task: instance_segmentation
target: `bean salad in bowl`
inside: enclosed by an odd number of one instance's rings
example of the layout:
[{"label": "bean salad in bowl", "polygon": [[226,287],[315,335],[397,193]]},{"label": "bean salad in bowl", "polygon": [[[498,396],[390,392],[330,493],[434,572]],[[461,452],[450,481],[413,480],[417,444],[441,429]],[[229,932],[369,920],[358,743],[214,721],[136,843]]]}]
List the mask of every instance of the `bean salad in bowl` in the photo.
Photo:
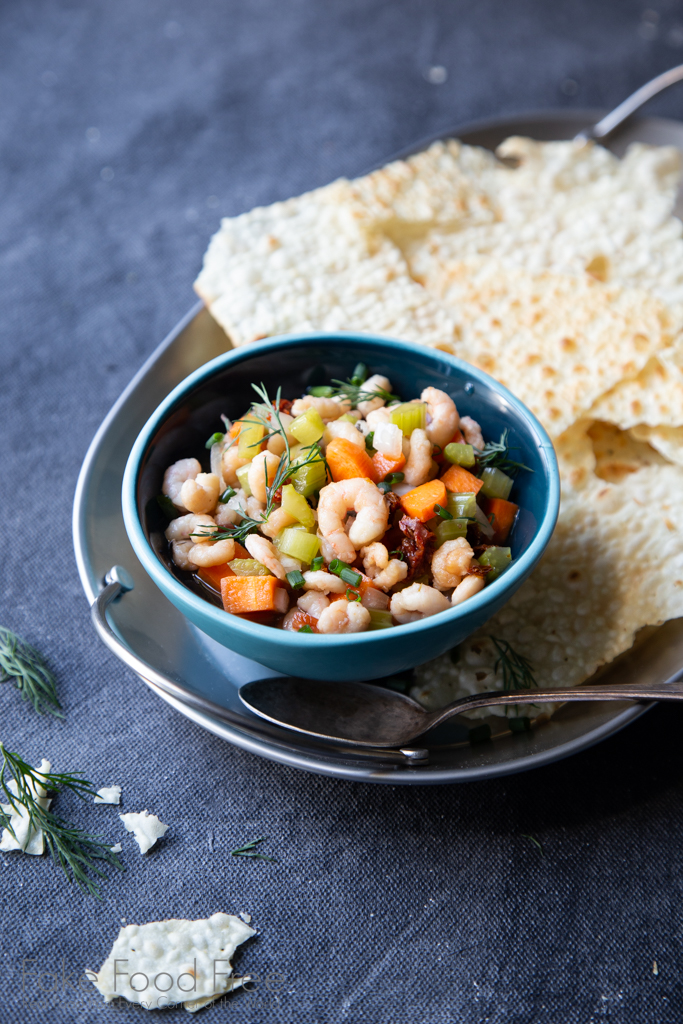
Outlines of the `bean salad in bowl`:
[{"label": "bean salad in bowl", "polygon": [[252,383],[255,399],[234,422],[222,415],[222,430],[209,437],[210,471],[205,473],[197,456],[179,459],[166,468],[158,502],[170,520],[165,532],[173,565],[191,575],[200,592],[232,616],[298,633],[347,634],[385,629],[416,622],[470,600],[505,571],[512,561],[508,538],[518,513],[518,505],[510,499],[518,472],[531,472],[508,445],[505,428],[497,439],[485,438],[480,425],[443,390],[427,385],[418,396],[395,395],[391,380],[359,363],[346,380],[310,387],[300,397],[271,394],[262,383]]}]

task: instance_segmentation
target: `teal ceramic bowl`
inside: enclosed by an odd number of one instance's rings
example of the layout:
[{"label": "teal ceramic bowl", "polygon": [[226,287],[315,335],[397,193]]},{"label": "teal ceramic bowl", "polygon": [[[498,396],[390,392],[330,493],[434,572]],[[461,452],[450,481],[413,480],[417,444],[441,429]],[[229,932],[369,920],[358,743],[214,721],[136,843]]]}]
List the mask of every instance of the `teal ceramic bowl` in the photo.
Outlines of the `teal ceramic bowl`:
[{"label": "teal ceramic bowl", "polygon": [[[535,416],[503,386],[481,371],[442,352],[376,336],[335,333],[277,337],[228,352],[192,373],[168,395],[145,425],[132,448],[124,476],[122,498],[125,526],[138,559],[161,591],[195,626],[229,649],[283,673],[324,680],[373,679],[408,669],[438,656],[462,641],[502,607],[533,570],[552,536],[559,508],[559,477],[553,445]],[[264,382],[273,396],[280,385],[284,397],[296,398],[310,386],[348,377],[359,361],[390,379],[394,391],[406,399],[418,396],[426,386],[435,386],[451,395],[462,415],[470,415],[480,422],[486,439],[497,439],[506,427],[519,460],[534,471],[518,474],[513,497],[521,510],[510,538],[513,560],[509,569],[477,595],[459,606],[417,622],[388,629],[349,635],[300,634],[246,621],[230,614],[200,595],[169,561],[163,531],[166,525],[156,501],[166,466],[183,457],[209,458],[204,446],[206,438],[221,427],[220,413],[236,419],[255,397],[250,384]]]}]

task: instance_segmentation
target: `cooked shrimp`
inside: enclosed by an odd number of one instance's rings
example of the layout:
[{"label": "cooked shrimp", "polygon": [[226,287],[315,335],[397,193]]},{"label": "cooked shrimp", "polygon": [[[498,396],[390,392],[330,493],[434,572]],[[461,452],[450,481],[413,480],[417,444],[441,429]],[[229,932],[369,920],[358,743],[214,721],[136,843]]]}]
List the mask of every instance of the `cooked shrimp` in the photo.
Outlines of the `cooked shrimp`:
[{"label": "cooked shrimp", "polygon": [[345,582],[335,575],[322,570],[308,571],[303,573],[305,582],[304,587],[305,591],[316,591],[324,594],[333,593],[344,593],[348,586]]},{"label": "cooked shrimp", "polygon": [[388,564],[373,580],[373,586],[381,589],[387,591],[396,584],[406,579],[408,574],[408,564],[400,559],[391,559]]},{"label": "cooked shrimp", "polygon": [[241,514],[233,507],[228,504],[223,504],[219,503],[214,513],[214,518],[217,526],[224,528],[234,525],[242,518]]},{"label": "cooked shrimp", "polygon": [[195,543],[188,553],[189,559],[199,567],[207,567],[224,564],[232,560],[235,556],[235,542],[231,539],[225,539],[210,543]]},{"label": "cooked shrimp", "polygon": [[195,478],[186,480],[181,487],[179,499],[183,507],[187,508],[192,513],[201,514],[210,513],[215,509],[220,492],[220,480],[214,473],[199,473]]},{"label": "cooked shrimp", "polygon": [[365,572],[368,577],[373,578],[386,568],[389,562],[389,554],[385,545],[379,542],[375,542],[362,548],[360,552]]},{"label": "cooked shrimp", "polygon": [[[216,524],[211,516],[207,515],[188,514],[172,520],[165,532],[165,537],[170,542],[189,540],[193,534],[197,533],[201,534],[205,533],[207,542],[212,533],[216,531]],[[196,536],[191,538],[193,544],[201,542],[201,538]]]},{"label": "cooked shrimp", "polygon": [[252,533],[247,536],[245,540],[244,545],[252,557],[264,565],[278,578],[284,580],[286,577],[286,572],[278,556],[277,550],[271,542],[258,534]]},{"label": "cooked shrimp", "polygon": [[475,575],[465,575],[452,593],[451,604],[456,605],[479,593],[485,587],[485,581],[483,577]]},{"label": "cooked shrimp", "polygon": [[351,423],[347,421],[333,421],[327,424],[325,440],[327,444],[332,439],[338,437],[344,438],[360,448],[365,449],[365,441],[364,437],[358,429]]},{"label": "cooked shrimp", "polygon": [[192,549],[196,546],[191,540],[172,541],[172,556],[174,564],[184,570],[192,571],[199,567],[190,559],[189,554]]},{"label": "cooked shrimp", "polygon": [[415,583],[393,595],[391,599],[390,610],[393,617],[401,624],[415,620],[416,613],[422,618],[441,612],[450,607],[450,603],[444,594],[435,589],[424,584]]},{"label": "cooked shrimp", "polygon": [[297,522],[297,519],[280,506],[271,512],[267,520],[261,525],[260,529],[263,534],[269,538],[273,538],[283,529]]},{"label": "cooked shrimp", "polygon": [[417,427],[411,434],[409,456],[403,471],[406,483],[413,487],[419,486],[429,479],[432,468],[432,443],[425,431]]},{"label": "cooked shrimp", "polygon": [[434,585],[437,589],[442,591],[457,587],[463,576],[467,573],[473,557],[473,551],[467,540],[463,536],[446,542],[433,554],[431,569]]},{"label": "cooked shrimp", "polygon": [[318,619],[324,610],[330,603],[329,599],[324,594],[312,590],[307,592],[297,599],[297,604],[298,608]]},{"label": "cooked shrimp", "polygon": [[[373,393],[381,389],[387,392],[391,392],[391,385],[389,379],[381,375],[375,374],[370,377],[363,385],[363,391],[369,393]],[[359,402],[357,407],[361,414],[365,417],[370,413],[384,406],[385,404],[385,399],[378,395],[376,397]]]},{"label": "cooked shrimp", "polygon": [[471,445],[482,452],[485,444],[479,423],[469,416],[465,416],[460,418],[459,426],[464,436],[466,443]]},{"label": "cooked shrimp", "polygon": [[215,474],[219,480],[219,493],[225,490],[226,484],[222,474],[222,456],[225,445],[225,440],[212,445],[210,451],[210,467],[211,473]]},{"label": "cooked shrimp", "polygon": [[162,493],[171,499],[174,505],[182,511],[188,511],[180,500],[180,493],[185,481],[194,480],[201,471],[201,465],[197,459],[193,458],[179,460],[170,466],[165,472],[162,485]]},{"label": "cooked shrimp", "polygon": [[265,510],[266,507],[264,503],[260,501],[254,496],[250,495],[246,500],[246,512],[248,516],[260,522],[261,520],[261,515]]},{"label": "cooked shrimp", "polygon": [[323,634],[338,633],[355,633],[364,631],[369,627],[371,620],[369,611],[361,604],[355,601],[349,602],[343,599],[332,602],[327,608],[323,610],[318,620],[318,631]]},{"label": "cooked shrimp", "polygon": [[250,463],[247,476],[249,487],[254,497],[259,501],[265,503],[267,499],[266,487],[273,483],[280,463],[280,457],[268,451],[256,455]]},{"label": "cooked shrimp", "polygon": [[316,409],[324,422],[333,421],[351,410],[351,401],[346,398],[339,401],[333,398],[319,397],[308,395],[300,399],[295,400],[292,405],[292,413],[295,418],[300,415],[310,408]]},{"label": "cooked shrimp", "polygon": [[366,421],[372,430],[381,424],[391,422],[391,414],[386,407],[381,407],[369,413],[366,417]]},{"label": "cooked shrimp", "polygon": [[227,485],[235,487],[238,483],[237,470],[248,463],[248,459],[241,458],[239,455],[238,443],[236,441],[228,447],[224,448],[221,461],[223,479]]},{"label": "cooked shrimp", "polygon": [[454,401],[444,392],[431,386],[422,391],[421,400],[427,404],[427,410],[431,419],[426,429],[427,435],[432,442],[442,447],[449,443],[458,428],[459,422],[459,416]]},{"label": "cooked shrimp", "polygon": [[[388,507],[381,492],[374,484],[364,478],[352,478],[325,485],[319,493],[318,518],[320,533],[333,548],[340,559],[352,563],[356,557],[356,550],[380,538],[386,532],[388,524]],[[344,528],[344,520],[351,509],[358,513],[347,534]]]}]

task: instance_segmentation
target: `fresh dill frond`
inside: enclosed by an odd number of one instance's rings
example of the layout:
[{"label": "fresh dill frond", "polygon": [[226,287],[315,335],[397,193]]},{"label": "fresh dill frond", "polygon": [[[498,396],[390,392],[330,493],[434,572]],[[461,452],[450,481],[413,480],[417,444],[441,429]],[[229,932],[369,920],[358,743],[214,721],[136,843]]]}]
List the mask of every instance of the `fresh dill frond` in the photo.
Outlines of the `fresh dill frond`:
[{"label": "fresh dill frond", "polygon": [[250,841],[231,851],[231,855],[254,858],[274,862],[275,858],[264,855],[256,851],[256,847],[261,843],[267,840],[265,836],[257,839]]},{"label": "fresh dill frond", "polygon": [[507,427],[502,431],[499,442],[486,442],[483,450],[474,449],[479,469],[490,468],[498,468],[509,476],[514,477],[520,469],[533,472],[531,468],[520,462],[514,460],[509,457],[509,452],[517,450],[517,446],[510,446],[507,440],[509,431]]},{"label": "fresh dill frond", "polygon": [[[3,761],[0,770],[0,785],[6,804],[17,813],[28,812],[30,835],[32,830],[42,830],[45,844],[53,859],[61,868],[69,881],[75,880],[81,890],[100,900],[99,889],[92,874],[102,878],[107,877],[95,862],[101,861],[124,871],[124,866],[102,837],[91,835],[58,817],[38,802],[41,789],[48,792],[70,791],[82,799],[96,796],[96,791],[91,783],[81,777],[83,773],[42,773],[33,768],[16,753],[10,752],[0,743]],[[17,840],[10,816],[0,809],[0,824]],[[6,770],[11,774],[11,779],[6,779]],[[12,780],[17,788],[13,793]]]},{"label": "fresh dill frond", "polygon": [[528,659],[516,652],[507,641],[491,636],[490,637],[498,653],[498,657],[494,664],[494,672],[500,668],[503,678],[503,688],[507,690],[524,689],[529,690],[537,687],[531,663]]},{"label": "fresh dill frond", "polygon": [[61,706],[57,695],[55,678],[38,651],[23,641],[8,628],[0,627],[0,682],[12,681],[24,699],[28,700],[40,715],[44,710],[59,718],[64,717],[60,710]]},{"label": "fresh dill frond", "polygon": [[541,856],[544,857],[544,850],[542,844],[533,836],[529,834],[519,834],[524,838],[528,839],[538,850]]},{"label": "fresh dill frond", "polygon": [[353,408],[357,407],[359,402],[370,400],[375,397],[380,397],[387,402],[401,401],[399,396],[393,394],[385,389],[374,387],[369,391],[365,386],[368,373],[367,367],[363,364],[357,364],[351,377],[345,381],[333,379],[331,385],[323,385],[308,388],[309,394],[318,397],[345,397],[351,400]]}]

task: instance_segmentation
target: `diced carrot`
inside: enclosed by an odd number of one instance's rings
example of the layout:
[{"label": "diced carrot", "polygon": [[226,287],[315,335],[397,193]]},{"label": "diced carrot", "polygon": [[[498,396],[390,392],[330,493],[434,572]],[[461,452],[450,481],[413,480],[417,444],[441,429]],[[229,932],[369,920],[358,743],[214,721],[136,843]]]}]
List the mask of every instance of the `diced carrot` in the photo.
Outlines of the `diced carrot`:
[{"label": "diced carrot", "polygon": [[441,479],[447,489],[452,492],[457,493],[478,493],[482,486],[482,480],[472,474],[462,467],[457,465],[451,465],[449,469],[443,475]]},{"label": "diced carrot", "polygon": [[[464,443],[464,437],[459,429],[458,429],[447,444],[454,443]],[[445,464],[446,460],[442,450],[434,453],[432,457],[439,465]],[[444,445],[445,450],[446,445]]]},{"label": "diced carrot", "polygon": [[433,480],[417,487],[401,497],[401,505],[409,516],[417,519],[423,523],[435,516],[434,508],[435,504],[445,506],[447,497],[445,483],[441,480]]},{"label": "diced carrot", "polygon": [[248,551],[242,545],[235,541],[235,549],[234,558],[247,559],[252,557]]},{"label": "diced carrot", "polygon": [[232,425],[228,433],[229,438],[233,438],[238,436],[240,432],[241,428],[241,422],[236,420]]},{"label": "diced carrot", "polygon": [[376,483],[378,482],[376,470],[372,460],[365,450],[342,437],[335,437],[328,443],[326,451],[326,459],[335,482],[362,477],[367,478]]},{"label": "diced carrot", "polygon": [[519,508],[515,503],[499,498],[492,498],[485,501],[483,509],[489,520],[494,531],[492,539],[494,545],[501,545],[507,538],[514,522]]},{"label": "diced carrot", "polygon": [[391,458],[379,452],[375,452],[372,459],[378,481],[384,480],[389,474],[401,471],[405,465],[406,460],[402,453],[398,458]]},{"label": "diced carrot", "polygon": [[199,569],[197,576],[206,584],[217,591],[221,590],[221,582],[223,578],[228,577],[235,576],[235,574],[227,563]]},{"label": "diced carrot", "polygon": [[301,609],[296,609],[291,616],[288,617],[286,624],[283,628],[292,631],[298,632],[305,625],[309,625],[314,633],[318,633],[317,624],[318,620]]},{"label": "diced carrot", "polygon": [[234,576],[221,579],[221,594],[225,610],[233,614],[272,611],[276,610],[275,598],[279,580],[273,576]]}]

